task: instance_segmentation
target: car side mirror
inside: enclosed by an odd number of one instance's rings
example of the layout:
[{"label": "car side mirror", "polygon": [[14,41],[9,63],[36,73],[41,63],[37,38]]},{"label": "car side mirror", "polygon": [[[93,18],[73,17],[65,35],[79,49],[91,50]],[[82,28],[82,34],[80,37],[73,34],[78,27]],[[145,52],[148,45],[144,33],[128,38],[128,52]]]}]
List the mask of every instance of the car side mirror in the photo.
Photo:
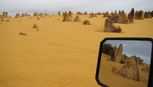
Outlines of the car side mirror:
[{"label": "car side mirror", "polygon": [[149,38],[105,38],[100,44],[98,59],[97,66],[96,75],[96,79],[97,83],[103,87],[153,87],[153,79],[152,81],[153,73],[153,51],[152,53],[153,47],[153,40]]}]

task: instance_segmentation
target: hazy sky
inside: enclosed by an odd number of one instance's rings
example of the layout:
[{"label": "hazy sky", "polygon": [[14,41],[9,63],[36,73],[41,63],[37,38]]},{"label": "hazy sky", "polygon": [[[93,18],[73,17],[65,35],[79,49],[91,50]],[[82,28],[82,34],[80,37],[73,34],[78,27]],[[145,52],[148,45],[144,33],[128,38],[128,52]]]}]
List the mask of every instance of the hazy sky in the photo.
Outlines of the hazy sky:
[{"label": "hazy sky", "polygon": [[0,11],[6,10],[10,12],[21,12],[42,11],[46,11],[50,12],[60,10],[64,10],[81,11],[95,11],[93,12],[100,11],[115,11],[113,10],[118,9],[128,11],[133,7],[138,10],[140,9],[148,11],[152,11],[153,9],[153,0],[0,0]]},{"label": "hazy sky", "polygon": [[150,63],[151,55],[152,47],[152,43],[149,41],[127,41],[123,40],[125,41],[117,40],[107,40],[106,43],[109,43],[113,45],[114,46],[120,46],[118,45],[123,44],[123,53],[127,55],[128,56],[133,56],[133,55],[141,57],[144,61],[144,62],[149,64]]}]

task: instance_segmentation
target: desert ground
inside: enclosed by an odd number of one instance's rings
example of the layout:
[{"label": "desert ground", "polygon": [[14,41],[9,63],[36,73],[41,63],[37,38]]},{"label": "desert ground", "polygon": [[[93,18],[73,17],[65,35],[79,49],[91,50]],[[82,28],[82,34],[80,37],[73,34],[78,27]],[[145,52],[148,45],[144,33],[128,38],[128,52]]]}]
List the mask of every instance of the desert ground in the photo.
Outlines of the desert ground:
[{"label": "desert ground", "polygon": [[[112,67],[117,67],[115,68],[120,69],[124,64],[115,63],[115,62],[108,60],[109,55],[108,57],[108,55],[103,53],[102,56],[101,64],[100,67],[101,65],[99,77],[100,81],[107,85],[111,87],[148,87],[147,82],[148,84],[148,81],[149,73],[143,72],[139,69],[140,75],[140,81],[132,80],[133,79],[128,79],[124,77],[113,73],[112,71]],[[141,67],[140,65],[139,67]]]},{"label": "desert ground", "polygon": [[[89,15],[80,15],[81,21],[88,19],[91,23],[91,25],[85,25],[81,22],[61,22],[64,17],[57,15],[52,16],[48,16],[45,18],[40,18],[40,20],[37,20],[37,17],[8,18],[8,22],[4,21],[4,22],[0,21],[0,87],[100,87],[96,82],[95,77],[97,61],[100,41],[107,37],[146,37],[153,38],[153,19],[135,20],[133,24],[115,24],[120,25],[122,29],[122,33],[111,33],[103,32],[104,28],[104,24],[105,18],[101,15],[96,16],[98,17],[89,18]],[[39,31],[33,30],[33,24],[37,23],[39,27]],[[23,32],[27,34],[26,36],[20,35],[19,36],[19,32]],[[124,87],[128,87],[128,85],[124,85]],[[109,81],[109,76],[108,79]]]}]

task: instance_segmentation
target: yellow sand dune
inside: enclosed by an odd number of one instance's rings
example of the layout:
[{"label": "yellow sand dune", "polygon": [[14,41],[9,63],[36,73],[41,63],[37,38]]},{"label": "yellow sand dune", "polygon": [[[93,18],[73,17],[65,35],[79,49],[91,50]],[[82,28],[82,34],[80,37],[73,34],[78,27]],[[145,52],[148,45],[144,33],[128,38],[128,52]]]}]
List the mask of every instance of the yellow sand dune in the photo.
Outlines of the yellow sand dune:
[{"label": "yellow sand dune", "polygon": [[[153,19],[136,20],[134,24],[120,24],[123,30],[123,33],[106,33],[102,32],[104,26],[103,26],[105,19],[101,16],[90,18],[84,15],[80,16],[82,21],[86,19],[90,20],[92,25],[83,25],[82,22],[61,22],[63,16],[55,16],[37,19],[36,17],[12,18],[11,17],[9,22],[0,22],[0,87],[99,87],[95,80],[96,64],[97,62],[98,48],[101,40],[106,37],[153,37]],[[34,23],[38,24],[40,31],[35,31],[32,27]],[[27,33],[27,36],[22,36],[17,33],[22,32]]]}]

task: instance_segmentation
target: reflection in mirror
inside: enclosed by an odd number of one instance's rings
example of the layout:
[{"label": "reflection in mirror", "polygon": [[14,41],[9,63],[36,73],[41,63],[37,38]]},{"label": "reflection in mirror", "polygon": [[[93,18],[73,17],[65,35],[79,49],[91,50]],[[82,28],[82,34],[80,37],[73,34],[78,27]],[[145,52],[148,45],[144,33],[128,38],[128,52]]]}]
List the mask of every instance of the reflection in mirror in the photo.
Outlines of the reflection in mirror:
[{"label": "reflection in mirror", "polygon": [[100,81],[101,82],[107,86],[112,87],[147,87],[148,83],[148,82],[150,67],[151,58],[152,44],[150,41],[143,41],[125,40],[107,40],[103,43],[101,60],[99,72],[99,77],[98,77]]}]

